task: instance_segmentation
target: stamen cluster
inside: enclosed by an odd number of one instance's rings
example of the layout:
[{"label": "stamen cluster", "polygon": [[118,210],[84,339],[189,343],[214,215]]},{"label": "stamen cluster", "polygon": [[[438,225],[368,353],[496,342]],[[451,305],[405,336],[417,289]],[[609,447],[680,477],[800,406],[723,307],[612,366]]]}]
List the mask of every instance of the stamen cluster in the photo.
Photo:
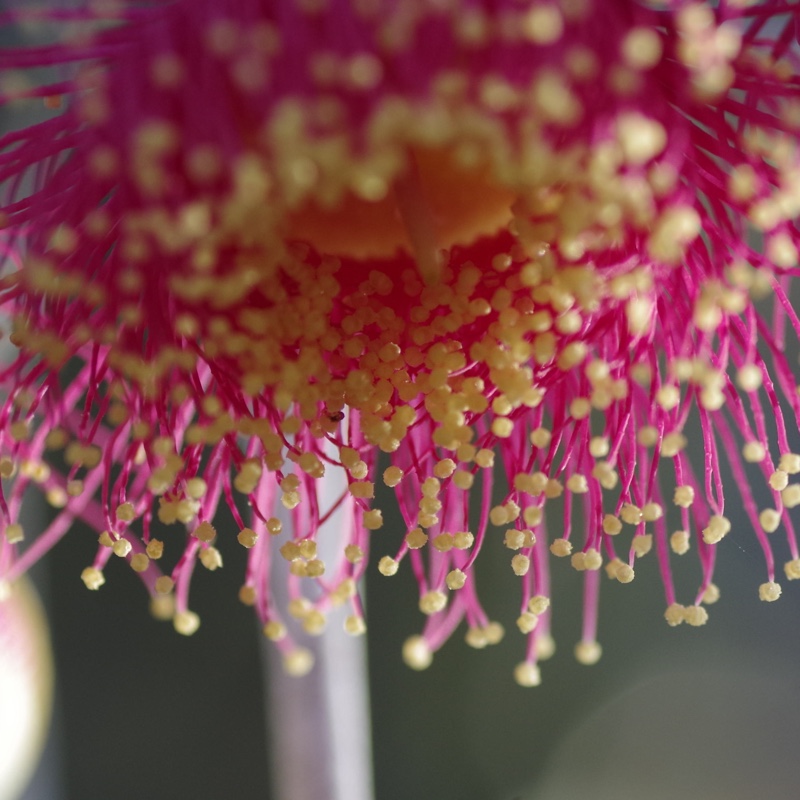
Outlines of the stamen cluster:
[{"label": "stamen cluster", "polygon": [[[0,25],[56,23],[57,41],[8,49],[0,55],[0,103],[11,111],[45,101],[43,120],[0,137],[0,235],[6,263],[0,294],[9,334],[2,367],[0,421],[0,575],[12,581],[83,519],[99,531],[98,551],[81,576],[88,589],[100,589],[109,560],[126,561],[151,594],[154,612],[190,635],[200,624],[188,601],[193,568],[219,569],[227,546],[249,550],[241,600],[255,609],[294,674],[312,666],[287,624],[287,613],[311,636],[322,632],[331,608],[346,606],[345,629],[354,636],[366,630],[359,586],[372,548],[383,576],[409,568],[417,579],[424,630],[403,646],[404,660],[421,669],[464,620],[467,644],[480,648],[500,641],[504,628],[485,614],[478,595],[479,553],[504,547],[522,599],[511,615],[527,644],[514,678],[525,687],[540,683],[537,661],[552,655],[550,563],[564,558],[585,577],[584,625],[575,656],[587,665],[601,657],[596,632],[600,574],[627,585],[639,560],[654,549],[665,589],[667,623],[701,625],[719,593],[713,581],[716,551],[724,538],[753,530],[766,558],[761,600],[778,599],[773,535],[782,528],[786,578],[800,578],[800,555],[788,510],[800,504],[800,456],[792,451],[800,404],[785,346],[800,330],[789,292],[800,248],[800,84],[793,4],[563,0],[469,2],[256,0],[94,3],[77,10],[5,12]],[[57,512],[45,532],[24,532],[18,519],[34,484]],[[703,573],[695,596],[678,599],[672,579],[673,563],[693,550]],[[748,520],[727,519],[720,460],[731,468]],[[394,490],[402,522],[384,520],[381,486]],[[563,526],[547,531],[547,508],[558,505]],[[692,438],[703,459],[696,464],[686,448]],[[226,507],[236,526],[219,522]]]}]

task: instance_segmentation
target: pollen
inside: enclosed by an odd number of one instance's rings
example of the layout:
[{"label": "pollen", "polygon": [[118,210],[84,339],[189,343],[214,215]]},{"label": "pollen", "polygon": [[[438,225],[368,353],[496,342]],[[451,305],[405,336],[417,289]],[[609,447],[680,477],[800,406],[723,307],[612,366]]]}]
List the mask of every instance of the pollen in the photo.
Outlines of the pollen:
[{"label": "pollen", "polygon": [[[581,662],[598,660],[599,568],[623,584],[648,572],[636,562],[655,546],[669,624],[704,624],[725,551],[753,537],[772,581],[778,548],[788,551],[787,579],[799,576],[793,509],[800,507],[800,455],[789,451],[800,411],[791,357],[798,335],[792,298],[800,250],[797,61],[785,52],[796,22],[782,4],[594,2],[388,3],[376,17],[364,3],[297,2],[288,20],[276,4],[243,1],[209,22],[184,2],[147,4],[104,21],[87,11],[85,36],[72,36],[70,20],[47,7],[29,13],[48,25],[47,70],[28,69],[45,52],[23,41],[3,58],[9,76],[0,104],[46,103],[46,124],[15,119],[0,148],[7,155],[0,209],[0,249],[8,266],[0,294],[7,345],[0,389],[0,580],[13,580],[81,516],[96,521],[97,553],[81,577],[96,590],[111,554],[127,560],[159,615],[187,634],[200,622],[187,608],[196,561],[211,571],[221,568],[228,515],[247,568],[240,597],[280,645],[288,673],[305,674],[314,660],[277,621],[289,612],[299,637],[322,634],[329,608],[341,607],[348,634],[364,632],[360,584],[380,538],[379,573],[394,576],[400,566],[417,586],[425,633],[406,642],[404,659],[421,669],[463,620],[471,647],[485,647],[502,639],[502,626],[485,618],[477,577],[489,551],[505,550],[520,601],[507,612],[528,638],[514,674],[521,686],[539,684],[537,660],[553,654],[546,594],[567,556],[583,586]],[[44,531],[22,522],[36,492],[52,506],[53,521]],[[198,96],[214,124],[192,124]],[[733,544],[724,510],[742,523]]]},{"label": "pollen", "polygon": [[432,662],[433,658],[433,654],[424,638],[420,636],[412,636],[407,639],[403,645],[402,652],[403,659],[406,664],[413,669],[420,671],[428,668]]},{"label": "pollen", "polygon": [[579,663],[587,666],[596,664],[600,659],[602,655],[602,649],[598,642],[594,641],[581,641],[575,647],[574,654],[576,659]]},{"label": "pollen", "polygon": [[773,581],[762,583],[759,587],[759,597],[762,601],[769,602],[775,602],[781,595],[782,591],[780,585]]}]

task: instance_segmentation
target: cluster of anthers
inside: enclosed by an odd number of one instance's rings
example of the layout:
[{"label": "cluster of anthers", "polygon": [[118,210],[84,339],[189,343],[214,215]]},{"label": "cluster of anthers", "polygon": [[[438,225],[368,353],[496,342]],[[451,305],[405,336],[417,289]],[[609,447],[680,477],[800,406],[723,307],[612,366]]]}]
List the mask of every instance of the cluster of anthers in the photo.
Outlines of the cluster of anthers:
[{"label": "cluster of anthers", "polygon": [[[800,504],[800,456],[792,451],[800,404],[784,343],[800,326],[787,292],[798,267],[800,192],[800,60],[794,47],[797,7],[789,1],[579,0],[88,0],[83,8],[5,11],[0,21],[30,40],[0,52],[0,104],[11,114],[40,113],[0,139],[0,220],[5,265],[0,294],[8,335],[2,363],[0,576],[11,582],[83,519],[99,532],[99,549],[81,577],[89,589],[101,588],[108,561],[125,562],[143,580],[157,613],[188,635],[200,624],[188,601],[195,562],[215,571],[231,538],[250,552],[240,600],[254,608],[295,675],[312,666],[284,614],[318,635],[332,607],[347,606],[345,629],[355,635],[366,630],[358,585],[373,549],[383,576],[408,568],[417,579],[424,630],[404,644],[405,661],[420,670],[464,620],[467,644],[479,648],[500,641],[504,628],[486,616],[477,593],[480,551],[505,547],[522,596],[515,621],[527,644],[514,677],[524,686],[539,684],[537,661],[551,655],[549,568],[563,558],[584,575],[584,622],[576,658],[590,664],[601,656],[595,632],[601,574],[626,584],[652,548],[661,570],[669,624],[702,625],[718,592],[712,580],[716,551],[724,537],[754,532],[766,559],[761,599],[778,599],[773,548],[787,553],[786,578],[800,578],[800,557],[788,509]],[[674,561],[691,550],[701,564],[698,592],[680,604],[671,578]],[[18,518],[34,484],[56,512],[43,532],[23,531]],[[749,521],[726,519],[719,460],[728,462]],[[392,488],[400,515],[385,519],[376,499]],[[702,468],[686,450],[687,436],[696,437]],[[558,530],[548,534],[545,518],[557,506]]]}]

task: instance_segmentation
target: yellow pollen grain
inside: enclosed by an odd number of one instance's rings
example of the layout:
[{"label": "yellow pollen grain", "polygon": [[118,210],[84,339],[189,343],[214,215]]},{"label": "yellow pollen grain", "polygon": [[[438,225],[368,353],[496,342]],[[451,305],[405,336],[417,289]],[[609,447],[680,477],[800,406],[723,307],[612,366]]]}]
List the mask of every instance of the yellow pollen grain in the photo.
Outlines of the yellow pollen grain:
[{"label": "yellow pollen grain", "polygon": [[396,574],[399,568],[399,563],[393,558],[389,556],[385,556],[380,559],[378,566],[378,569],[381,574],[388,577]]},{"label": "yellow pollen grain", "polygon": [[694,605],[686,608],[684,612],[684,621],[691,626],[698,627],[706,624],[708,617],[708,613],[703,607]]},{"label": "yellow pollen grain", "polygon": [[432,662],[433,654],[429,646],[423,637],[419,636],[411,636],[403,643],[402,654],[403,660],[410,668],[420,671],[428,668]]},{"label": "yellow pollen grain", "polygon": [[130,565],[133,570],[138,573],[145,572],[149,566],[150,560],[145,553],[135,553],[130,560]]},{"label": "yellow pollen grain", "polygon": [[5,529],[5,538],[9,544],[15,544],[24,540],[24,532],[21,524],[17,523],[9,523]]},{"label": "yellow pollen grain", "polygon": [[386,486],[393,488],[399,485],[403,477],[403,470],[395,466],[391,466],[386,469],[383,474],[383,480]]},{"label": "yellow pollen grain", "polygon": [[250,528],[245,527],[237,534],[237,541],[244,547],[248,549],[253,547],[256,543],[258,539],[258,534]]},{"label": "yellow pollen grain", "polygon": [[568,540],[561,538],[556,538],[550,545],[550,552],[557,557],[565,557],[571,554],[572,550],[572,545]]},{"label": "yellow pollen grain", "polygon": [[447,603],[447,595],[440,591],[436,590],[432,590],[425,593],[420,597],[419,604],[419,608],[422,613],[428,616],[438,613],[446,607]]},{"label": "yellow pollen grain", "polygon": [[121,558],[125,558],[130,553],[132,546],[130,542],[125,539],[119,539],[113,543],[112,548],[115,555]]},{"label": "yellow pollen grain", "polygon": [[612,536],[618,535],[622,530],[622,523],[619,518],[610,514],[606,514],[603,519],[602,526],[605,533]]},{"label": "yellow pollen grain", "polygon": [[686,608],[680,604],[674,603],[667,608],[664,614],[665,621],[672,627],[675,627],[683,623],[686,617]]},{"label": "yellow pollen grain", "polygon": [[179,633],[185,636],[193,635],[198,629],[200,625],[200,617],[195,613],[188,610],[176,613],[173,619],[173,625],[175,630]]},{"label": "yellow pollen grain", "polygon": [[759,522],[763,530],[767,533],[774,533],[780,525],[781,519],[780,513],[776,510],[771,508],[762,510],[759,515]]},{"label": "yellow pollen grain", "polygon": [[314,657],[310,650],[298,647],[284,655],[283,663],[283,667],[286,674],[292,677],[302,677],[308,674],[313,669],[314,663]]},{"label": "yellow pollen grain", "polygon": [[356,564],[362,561],[365,556],[364,551],[358,545],[350,544],[345,547],[345,557],[351,564]]},{"label": "yellow pollen grain", "polygon": [[449,572],[446,577],[446,585],[451,590],[457,590],[463,588],[466,582],[467,576],[461,569],[454,569]]},{"label": "yellow pollen grain", "polygon": [[710,583],[705,590],[702,597],[702,602],[705,604],[712,604],[717,602],[720,597],[720,590],[714,583]]},{"label": "yellow pollen grain", "polygon": [[216,538],[217,532],[213,525],[207,521],[203,521],[197,525],[193,532],[193,535],[202,542],[209,543]]},{"label": "yellow pollen grain", "polygon": [[223,566],[223,562],[221,554],[215,547],[207,547],[200,550],[199,558],[203,566],[210,571],[215,571]]},{"label": "yellow pollen grain", "polygon": [[520,554],[516,554],[511,560],[511,566],[514,574],[521,577],[527,574],[530,568],[530,557]]},{"label": "yellow pollen grain", "polygon": [[729,520],[723,516],[719,515],[713,515],[709,520],[707,527],[702,530],[703,541],[707,544],[717,544],[730,530],[731,526]]},{"label": "yellow pollen grain", "polygon": [[782,504],[788,509],[794,508],[800,505],[800,484],[794,484],[786,487],[781,493]]},{"label": "yellow pollen grain", "polygon": [[146,555],[152,560],[158,560],[163,556],[164,545],[162,541],[155,539],[151,539],[146,546]]},{"label": "yellow pollen grain", "polygon": [[631,545],[631,549],[635,552],[638,557],[642,557],[648,553],[649,553],[652,548],[652,544],[653,538],[651,534],[643,534],[634,536]]},{"label": "yellow pollen grain", "polygon": [[596,664],[600,659],[602,655],[602,649],[599,643],[595,641],[581,641],[575,647],[574,654],[576,659],[579,663],[587,666]]}]

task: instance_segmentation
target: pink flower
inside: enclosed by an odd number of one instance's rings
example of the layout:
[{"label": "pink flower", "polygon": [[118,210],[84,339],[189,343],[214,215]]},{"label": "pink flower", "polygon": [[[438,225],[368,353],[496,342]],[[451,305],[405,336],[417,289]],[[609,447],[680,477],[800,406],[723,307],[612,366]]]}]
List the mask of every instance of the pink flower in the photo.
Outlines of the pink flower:
[{"label": "pink flower", "polygon": [[[616,0],[414,2],[410,0],[181,0],[159,3],[94,1],[77,11],[7,12],[0,21],[55,21],[64,34],[53,43],[6,50],[0,58],[4,103],[17,108],[44,97],[47,117],[0,139],[6,269],[0,299],[11,328],[0,420],[3,486],[0,570],[12,581],[83,518],[100,532],[98,552],[81,577],[96,590],[113,555],[128,561],[154,599],[154,610],[188,635],[200,622],[189,608],[189,583],[196,562],[215,570],[232,538],[250,551],[241,600],[253,606],[295,673],[311,666],[284,624],[287,610],[311,635],[321,632],[330,608],[346,604],[348,632],[365,630],[358,587],[371,545],[384,576],[409,568],[417,578],[425,629],[403,647],[407,663],[421,669],[463,621],[472,647],[496,643],[504,631],[481,607],[479,552],[505,547],[522,599],[508,614],[525,637],[517,682],[538,684],[537,660],[551,655],[549,568],[565,556],[585,578],[583,634],[575,653],[584,664],[598,660],[596,626],[601,572],[625,584],[652,547],[661,569],[669,624],[702,625],[718,592],[712,581],[717,546],[751,527],[765,555],[761,599],[778,599],[774,550],[782,554],[788,579],[800,577],[800,555],[787,509],[800,504],[800,456],[791,451],[800,403],[783,342],[800,324],[788,296],[800,245],[800,82],[794,41],[797,10],[789,1],[649,4]],[[17,518],[33,482],[58,512],[44,533],[23,532]],[[694,551],[703,570],[696,595],[677,598],[671,572],[685,552]],[[730,529],[719,462],[728,462],[749,518]],[[288,608],[275,601],[274,559],[289,561]],[[403,525],[381,514],[393,506],[381,486],[393,488]],[[549,506],[560,508],[564,528],[545,530]],[[756,483],[771,492],[771,508],[758,508]],[[705,457],[694,464],[685,448],[693,436]],[[226,507],[237,524],[217,523],[220,506]]]}]

